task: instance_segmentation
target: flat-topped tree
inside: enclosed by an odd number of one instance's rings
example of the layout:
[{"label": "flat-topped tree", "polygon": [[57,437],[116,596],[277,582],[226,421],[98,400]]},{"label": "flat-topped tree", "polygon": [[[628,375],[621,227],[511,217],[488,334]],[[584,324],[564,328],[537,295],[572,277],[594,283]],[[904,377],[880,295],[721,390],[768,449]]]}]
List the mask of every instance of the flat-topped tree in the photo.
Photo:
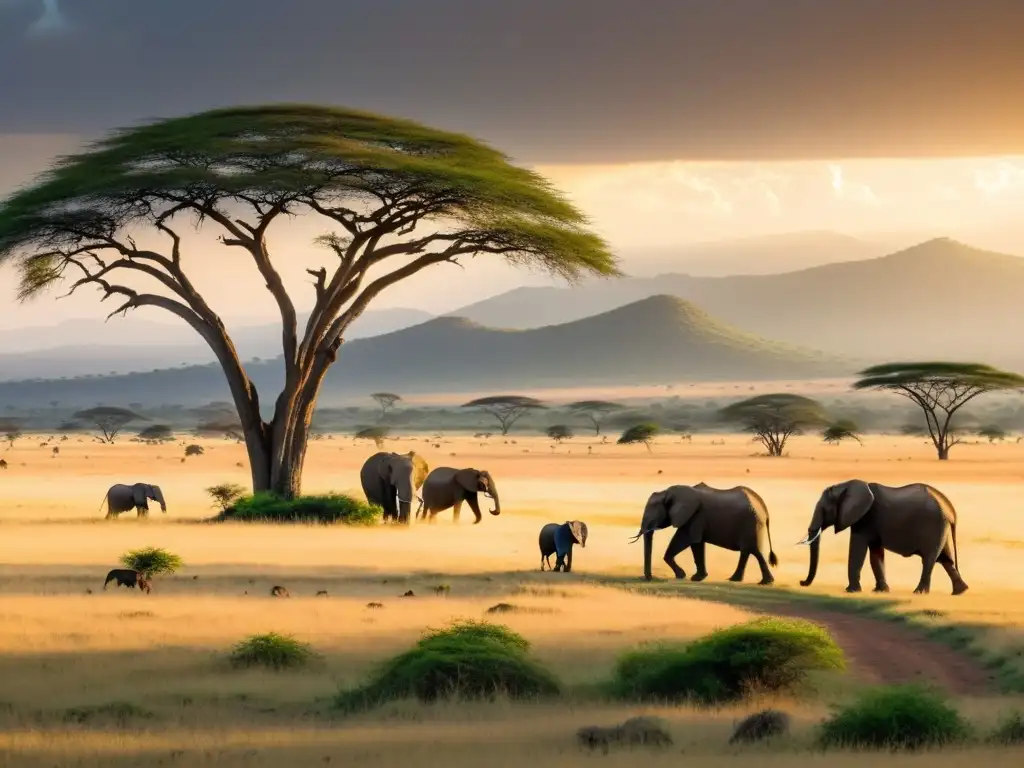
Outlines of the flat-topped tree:
[{"label": "flat-topped tree", "polygon": [[933,361],[888,363],[871,367],[860,372],[861,378],[852,385],[855,390],[871,389],[894,392],[907,398],[920,407],[925,417],[927,432],[933,443],[939,460],[948,460],[949,450],[962,439],[953,425],[953,417],[963,406],[978,396],[990,392],[1024,388],[1024,376],[978,363]]},{"label": "flat-topped tree", "polygon": [[545,409],[548,407],[533,397],[513,395],[501,395],[479,398],[466,403],[461,407],[474,407],[494,417],[499,423],[502,435],[505,436],[516,421],[529,411]]},{"label": "flat-topped tree", "polygon": [[722,420],[736,425],[754,436],[754,440],[763,444],[769,456],[782,457],[788,439],[809,429],[824,426],[827,422],[827,417],[821,404],[810,398],[790,393],[770,393],[732,403],[718,411]]},{"label": "flat-topped tree", "polygon": [[128,409],[110,406],[99,406],[80,411],[73,414],[74,418],[93,424],[100,433],[100,437],[96,438],[98,442],[111,444],[115,442],[117,436],[128,424],[145,418]]},{"label": "flat-topped tree", "polygon": [[[0,263],[13,263],[21,273],[20,299],[28,299],[68,277],[71,290],[93,285],[122,302],[111,314],[155,306],[182,318],[209,344],[225,374],[249,454],[254,491],[270,491],[289,499],[299,492],[310,420],[324,376],[336,358],[347,328],[383,290],[434,265],[458,263],[460,257],[489,253],[572,280],[584,274],[619,274],[605,242],[587,230],[585,217],[535,172],[512,165],[505,155],[466,136],[436,130],[411,122],[348,110],[304,105],[270,105],[221,109],[117,131],[80,154],[64,158],[32,186],[15,193],[0,206]],[[276,303],[282,322],[284,384],[267,421],[261,413],[260,399],[221,320],[187,275],[180,229],[189,222],[217,230],[223,247],[247,254]],[[317,239],[332,254],[327,265],[312,270],[314,304],[304,328],[299,329],[296,309],[271,256],[267,232],[297,213],[315,216],[335,230]],[[140,248],[131,234],[147,228],[165,244],[162,248]]]},{"label": "flat-topped tree", "polygon": [[591,422],[596,436],[600,436],[602,423],[609,414],[624,410],[625,406],[614,402],[597,400],[575,401],[566,407],[576,415],[587,418]]},{"label": "flat-topped tree", "polygon": [[377,402],[381,410],[380,420],[383,421],[386,419],[387,413],[394,405],[402,399],[399,395],[385,392],[378,392],[370,395],[371,398]]}]

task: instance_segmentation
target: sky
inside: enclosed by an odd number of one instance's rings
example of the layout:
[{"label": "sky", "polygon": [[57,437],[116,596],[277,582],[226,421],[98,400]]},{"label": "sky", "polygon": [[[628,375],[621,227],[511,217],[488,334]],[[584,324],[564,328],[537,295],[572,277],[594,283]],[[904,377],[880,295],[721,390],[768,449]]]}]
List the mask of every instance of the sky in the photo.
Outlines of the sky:
[{"label": "sky", "polygon": [[[985,247],[1024,254],[1024,229],[1017,221],[1024,189],[1024,8],[1020,0],[643,0],[517,0],[503,3],[474,0],[174,0],[0,0],[0,194],[28,181],[53,158],[114,127],[229,104],[286,101],[333,103],[408,117],[477,136],[545,174],[580,206],[621,255],[626,271],[643,263],[645,250],[774,233],[821,229],[902,242],[946,234]],[[392,289],[378,304],[446,311],[542,277],[514,271],[483,257],[461,268],[445,266]],[[273,306],[255,276],[232,268],[230,287],[225,287],[229,258],[196,260],[201,279],[224,317],[271,318]],[[105,315],[92,296],[22,305],[0,301],[0,324],[45,325],[64,318]],[[307,243],[320,225],[301,221],[278,237],[290,283],[302,291],[303,267],[318,255]],[[14,279],[7,269],[0,276],[0,296],[10,296]]]}]

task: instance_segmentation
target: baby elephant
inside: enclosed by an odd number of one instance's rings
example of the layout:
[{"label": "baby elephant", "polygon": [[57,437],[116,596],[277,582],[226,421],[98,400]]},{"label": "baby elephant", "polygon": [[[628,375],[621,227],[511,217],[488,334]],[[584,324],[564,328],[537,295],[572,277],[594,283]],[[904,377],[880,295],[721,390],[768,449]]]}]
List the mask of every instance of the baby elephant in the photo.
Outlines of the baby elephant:
[{"label": "baby elephant", "polygon": [[150,584],[143,573],[130,569],[114,569],[108,572],[103,588],[106,590],[108,584],[112,581],[116,581],[116,587],[124,586],[128,588],[134,588],[137,586],[139,590],[148,593],[152,590]]},{"label": "baby elephant", "polygon": [[545,570],[545,563],[550,570],[550,554],[557,554],[556,564],[553,570],[558,571],[570,572],[572,564],[572,551],[574,543],[578,543],[585,548],[588,530],[586,524],[581,521],[575,520],[561,524],[555,523],[549,523],[542,528],[539,535],[539,544],[541,556],[541,570]]}]

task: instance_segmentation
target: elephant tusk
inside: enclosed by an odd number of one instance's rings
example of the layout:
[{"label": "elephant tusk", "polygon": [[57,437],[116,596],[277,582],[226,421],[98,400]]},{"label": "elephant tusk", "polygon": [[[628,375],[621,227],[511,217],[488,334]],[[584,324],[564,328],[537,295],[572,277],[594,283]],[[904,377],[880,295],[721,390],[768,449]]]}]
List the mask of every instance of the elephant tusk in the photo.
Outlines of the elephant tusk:
[{"label": "elephant tusk", "polygon": [[797,542],[797,545],[808,545],[814,542],[821,534],[823,529],[819,528],[816,533],[812,537],[809,533],[803,540]]}]

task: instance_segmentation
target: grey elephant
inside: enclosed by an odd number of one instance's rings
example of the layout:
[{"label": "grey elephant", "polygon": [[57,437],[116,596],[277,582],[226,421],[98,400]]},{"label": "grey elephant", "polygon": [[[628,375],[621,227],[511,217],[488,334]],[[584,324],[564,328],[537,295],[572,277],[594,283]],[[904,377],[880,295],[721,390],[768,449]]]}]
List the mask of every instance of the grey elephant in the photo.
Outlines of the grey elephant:
[{"label": "grey elephant", "polygon": [[494,509],[489,510],[491,515],[500,515],[500,501],[494,480],[488,471],[471,468],[458,469],[450,467],[438,467],[431,471],[424,482],[422,490],[423,502],[421,515],[433,523],[438,512],[452,508],[454,522],[458,522],[463,501],[468,503],[476,518],[473,524],[478,524],[482,518],[478,501],[478,494],[482,493],[494,501]]},{"label": "grey elephant", "polygon": [[889,592],[884,569],[884,552],[888,550],[904,557],[921,556],[922,574],[914,593],[923,594],[930,592],[931,574],[937,561],[951,579],[953,596],[961,594],[969,588],[959,573],[956,538],[957,514],[952,504],[945,495],[930,485],[918,483],[895,487],[855,479],[827,487],[816,504],[807,535],[800,543],[810,545],[810,560],[808,577],[799,583],[804,587],[812,585],[818,569],[821,532],[832,526],[837,533],[850,528],[847,592],[861,592],[860,576],[866,557],[870,555],[870,564],[875,580],[874,592]]},{"label": "grey elephant", "polygon": [[428,463],[414,451],[404,454],[383,451],[374,454],[368,458],[361,469],[360,476],[363,491],[368,501],[384,508],[384,522],[394,521],[406,524],[410,523],[410,505],[416,493],[424,483],[429,471]]},{"label": "grey elephant", "polygon": [[687,548],[692,548],[696,571],[691,581],[703,581],[708,575],[705,565],[705,543],[740,552],[736,568],[729,581],[742,582],[749,557],[753,554],[761,570],[761,585],[773,584],[774,578],[768,566],[777,567],[778,560],[772,548],[768,510],[762,498],[749,487],[739,486],[729,489],[716,489],[702,482],[693,486],[675,485],[650,495],[645,507],[639,533],[630,541],[635,542],[642,536],[644,540],[644,579],[651,580],[651,561],[654,531],[672,526],[677,529],[664,553],[664,559],[679,580],[687,576],[675,561],[676,556]]},{"label": "grey elephant", "polygon": [[162,512],[166,513],[167,507],[160,486],[140,482],[131,485],[121,484],[112,485],[108,490],[104,500],[107,505],[107,511],[106,518],[116,518],[122,513],[135,508],[138,517],[148,517],[148,500],[153,500],[159,502]]},{"label": "grey elephant", "polygon": [[588,532],[587,525],[583,521],[574,520],[561,523],[549,523],[542,527],[539,536],[539,545],[541,556],[541,570],[545,570],[545,564],[551,570],[550,556],[556,553],[556,564],[553,570],[558,571],[571,572],[573,544],[578,543],[585,548]]}]

